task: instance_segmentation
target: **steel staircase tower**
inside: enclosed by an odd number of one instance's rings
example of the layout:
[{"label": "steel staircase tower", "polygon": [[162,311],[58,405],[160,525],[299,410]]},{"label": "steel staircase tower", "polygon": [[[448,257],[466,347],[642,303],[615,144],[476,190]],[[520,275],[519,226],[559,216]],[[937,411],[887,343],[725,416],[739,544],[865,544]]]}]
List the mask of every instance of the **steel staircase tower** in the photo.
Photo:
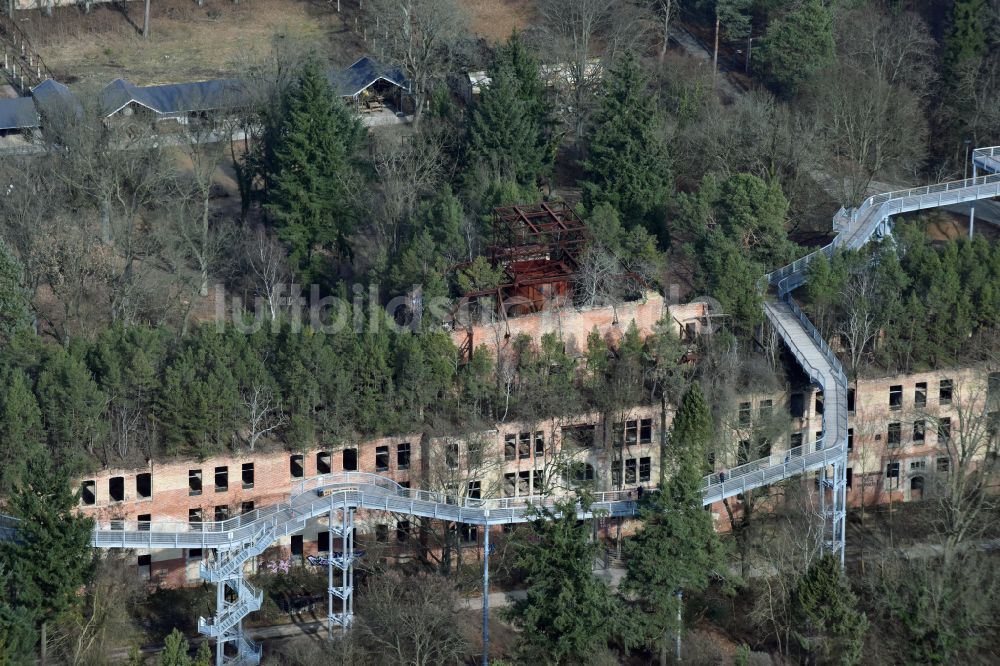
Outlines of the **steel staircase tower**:
[{"label": "steel staircase tower", "polygon": [[[259,664],[261,648],[243,638],[242,619],[261,606],[262,594],[244,581],[244,565],[281,537],[301,531],[309,520],[327,515],[330,550],[328,554],[328,630],[349,627],[353,620],[354,550],[354,516],[357,509],[385,511],[487,527],[536,519],[535,508],[553,505],[554,498],[545,496],[477,500],[404,487],[377,474],[347,472],[302,480],[286,501],[225,521],[193,524],[181,521],[106,521],[96,524],[91,543],[96,548],[215,548],[217,560],[200,568],[203,579],[217,584],[217,612],[211,620],[199,618],[199,631],[217,639],[216,664]],[[824,526],[819,547],[843,558],[846,507],[847,419],[847,379],[839,360],[793,299],[792,291],[806,281],[808,265],[822,253],[829,257],[838,249],[856,249],[891,230],[891,215],[1000,196],[1000,147],[975,149],[974,166],[990,173],[963,180],[873,196],[853,211],[840,210],[833,222],[839,233],[831,244],[763,277],[761,287],[767,289],[764,310],[768,320],[824,396],[823,435],[817,442],[770,455],[734,468],[724,476],[714,473],[703,478],[702,499],[706,505],[807,472],[818,474],[820,513]],[[577,518],[634,516],[637,504],[627,491],[596,492],[588,509],[578,508]],[[0,540],[17,539],[18,520],[0,514]],[[226,645],[237,654],[226,656]],[[341,550],[334,551],[335,540],[339,540]]]}]

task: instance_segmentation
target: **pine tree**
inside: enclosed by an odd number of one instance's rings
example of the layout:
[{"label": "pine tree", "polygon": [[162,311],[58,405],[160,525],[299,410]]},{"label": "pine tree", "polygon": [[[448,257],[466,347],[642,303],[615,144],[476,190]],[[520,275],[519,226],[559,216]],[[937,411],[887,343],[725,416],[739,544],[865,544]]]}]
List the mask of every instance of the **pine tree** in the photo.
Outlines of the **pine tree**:
[{"label": "pine tree", "polygon": [[987,51],[987,28],[989,21],[988,8],[985,0],[955,0],[952,7],[950,27],[945,42],[944,63],[953,80],[958,78],[962,68],[969,63],[977,64]]},{"label": "pine tree", "polygon": [[544,140],[530,104],[520,97],[521,85],[513,68],[505,64],[491,74],[491,84],[482,90],[479,102],[472,111],[469,139],[469,157],[472,162],[485,164],[494,178],[501,180],[511,180],[520,184],[534,184],[541,170],[545,157]]},{"label": "pine tree", "polygon": [[592,568],[598,545],[590,540],[588,524],[577,522],[577,505],[573,499],[568,499],[551,509],[541,509],[537,520],[530,523],[530,535],[516,541],[518,567],[524,570],[528,587],[526,598],[515,602],[508,615],[521,631],[522,655],[528,663],[577,664],[586,662],[596,651],[606,648],[608,642],[617,632],[622,613],[619,603],[604,583],[593,575]]},{"label": "pine tree", "polygon": [[684,397],[674,423],[670,453],[675,469],[673,474],[641,509],[644,528],[627,544],[627,574],[622,583],[623,590],[637,597],[641,606],[649,643],[659,646],[661,666],[666,665],[670,635],[682,631],[678,618],[683,591],[704,591],[714,577],[728,578],[726,551],[716,533],[711,516],[702,509],[702,469],[706,447],[711,431],[711,416],[697,384],[693,384]]},{"label": "pine tree", "polygon": [[662,223],[656,216],[666,203],[672,191],[671,167],[664,142],[659,131],[661,119],[658,102],[648,89],[648,81],[635,57],[627,53],[606,75],[600,106],[593,118],[592,128],[587,137],[587,157],[583,163],[587,178],[582,183],[586,208],[593,209],[599,202],[608,202],[618,210],[626,228],[642,223],[656,233]]},{"label": "pine tree", "polygon": [[0,238],[0,340],[6,341],[18,330],[31,327],[32,321],[32,309],[29,292],[24,285],[24,278],[23,267],[4,240]]},{"label": "pine tree", "polygon": [[764,39],[763,58],[769,67],[771,76],[779,90],[789,96],[793,95],[818,72],[835,61],[835,48],[831,10],[822,0],[806,0],[783,16],[776,19],[768,26]]},{"label": "pine tree", "polygon": [[868,627],[866,615],[858,609],[858,600],[847,581],[838,558],[829,554],[815,561],[798,581],[793,596],[793,616],[798,622],[796,636],[803,648],[820,658],[821,662],[850,666],[861,662],[864,643],[864,635]]},{"label": "pine tree", "polygon": [[10,509],[19,520],[19,541],[0,543],[0,559],[10,570],[7,599],[17,608],[25,609],[40,632],[42,661],[45,661],[47,625],[80,603],[79,589],[88,583],[93,571],[93,557],[90,544],[92,536],[93,520],[76,515],[77,498],[71,489],[69,477],[64,470],[54,467],[48,457],[40,456],[29,460],[24,482],[10,499]]},{"label": "pine tree", "polygon": [[107,430],[107,425],[102,417],[107,398],[98,387],[86,365],[72,354],[60,349],[54,351],[44,363],[37,382],[37,396],[46,425],[51,453],[56,463],[71,473],[82,471],[87,464],[87,455],[92,453],[94,445]]},{"label": "pine tree", "polygon": [[188,642],[184,636],[176,627],[165,639],[164,644],[164,651],[160,654],[159,661],[159,666],[192,666],[191,660],[188,654],[189,650],[189,646]]},{"label": "pine tree", "polygon": [[5,368],[0,371],[0,385],[5,387],[0,396],[0,484],[0,496],[8,496],[22,479],[27,461],[44,453],[44,430],[39,407],[26,374],[18,368]]},{"label": "pine tree", "polygon": [[283,121],[273,138],[272,159],[268,167],[270,184],[265,209],[278,226],[278,236],[290,247],[290,259],[298,268],[307,283],[322,275],[322,250],[346,250],[347,237],[353,228],[353,206],[349,200],[354,173],[352,159],[363,133],[361,123],[334,94],[318,62],[310,59],[304,66],[295,85],[287,96]]}]

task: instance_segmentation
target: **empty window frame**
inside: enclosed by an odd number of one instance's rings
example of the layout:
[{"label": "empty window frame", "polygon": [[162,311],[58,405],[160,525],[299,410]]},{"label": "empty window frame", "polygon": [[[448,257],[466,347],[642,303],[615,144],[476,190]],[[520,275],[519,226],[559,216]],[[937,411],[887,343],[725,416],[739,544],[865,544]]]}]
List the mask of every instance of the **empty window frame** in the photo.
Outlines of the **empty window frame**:
[{"label": "empty window frame", "polygon": [[989,372],[988,379],[988,391],[987,398],[995,400],[1000,396],[1000,372]]},{"label": "empty window frame", "polygon": [[397,541],[402,542],[406,541],[409,537],[410,533],[410,522],[407,520],[398,520],[396,526],[396,537]]},{"label": "empty window frame", "polygon": [[137,516],[138,526],[138,531],[150,531],[151,514],[141,514]]},{"label": "empty window frame", "polygon": [[854,431],[853,427],[848,429],[847,446],[847,451],[853,451],[854,445]]},{"label": "empty window frame", "polygon": [[138,573],[140,578],[144,580],[150,579],[151,575],[151,555],[147,554],[145,555],[140,555],[137,557]]},{"label": "empty window frame", "polygon": [[639,460],[639,482],[649,482],[651,479],[651,457],[641,457]]},{"label": "empty window frame", "polygon": [[481,499],[481,482],[477,480],[468,482],[467,487],[467,496],[471,499]]},{"label": "empty window frame", "polygon": [[924,442],[926,435],[926,421],[922,419],[919,419],[913,422],[913,442]]},{"label": "empty window frame", "polygon": [[531,493],[531,477],[532,473],[531,470],[526,470],[518,473],[517,484],[517,492],[518,496],[529,496]]},{"label": "empty window frame", "polygon": [[255,509],[255,505],[254,501],[242,501],[240,507],[240,514],[245,515],[254,511]]},{"label": "empty window frame", "polygon": [[124,488],[124,477],[111,477],[108,482],[110,499],[117,502],[124,501],[125,497]]},{"label": "empty window frame", "polygon": [[589,448],[594,446],[596,435],[596,424],[581,424],[579,425],[565,426],[561,428],[561,438],[564,444],[570,443],[580,447]]},{"label": "empty window frame", "polygon": [[453,470],[459,468],[459,457],[460,459],[459,444],[456,442],[448,442],[446,447],[445,456],[445,460],[447,468]]},{"label": "empty window frame", "polygon": [[214,469],[215,487],[215,492],[224,492],[228,491],[228,466],[219,466]]},{"label": "empty window frame", "polygon": [[214,507],[214,520],[217,522],[221,522],[229,519],[229,515],[230,511],[228,505],[219,505]]},{"label": "empty window frame", "polygon": [[890,410],[898,410],[902,409],[903,401],[903,389],[902,385],[892,385],[889,389],[889,404]]},{"label": "empty window frame", "polygon": [[936,471],[939,473],[948,473],[950,470],[950,458],[942,456],[936,459]]},{"label": "empty window frame", "polygon": [[203,557],[203,549],[199,548],[193,548],[187,550],[187,560],[201,560]]},{"label": "empty window frame", "polygon": [[303,554],[304,536],[300,534],[291,536],[290,550],[292,556],[297,556],[301,557]]},{"label": "empty window frame", "polygon": [[358,450],[355,448],[348,448],[343,450],[342,455],[342,469],[345,471],[357,471],[358,467]]},{"label": "empty window frame", "polygon": [[246,489],[250,489],[254,487],[255,479],[255,470],[254,463],[242,463],[241,474],[242,488]]},{"label": "empty window frame", "polygon": [[478,541],[478,526],[463,523],[461,529],[461,538],[464,543],[474,543]]},{"label": "empty window frame", "polygon": [[852,488],[853,482],[853,468],[848,467],[846,470],[846,486],[848,489]]},{"label": "empty window frame", "polygon": [[625,484],[635,484],[637,481],[637,460],[633,458],[625,460]]},{"label": "empty window frame", "polygon": [[849,388],[847,396],[847,408],[849,412],[855,412],[855,405],[856,393],[854,388]]},{"label": "empty window frame", "polygon": [[740,402],[738,408],[738,415],[737,422],[740,427],[746,427],[751,425],[751,402]]},{"label": "empty window frame", "polygon": [[742,465],[747,463],[750,459],[751,455],[750,440],[742,440],[738,442],[737,459],[737,465]]},{"label": "empty window frame", "polygon": [[375,461],[375,468],[377,472],[384,472],[389,470],[390,462],[389,446],[376,446]]},{"label": "empty window frame", "polygon": [[388,542],[388,525],[384,524],[376,524],[375,529],[376,542]]},{"label": "empty window frame", "polygon": [[762,400],[759,404],[758,408],[759,418],[762,422],[766,422],[772,417],[773,411],[773,400]]},{"label": "empty window frame", "polygon": [[909,468],[911,471],[920,470],[926,469],[926,460],[916,460],[909,463]]},{"label": "empty window frame", "polygon": [[137,497],[144,499],[152,497],[152,492],[151,473],[141,473],[136,476],[136,489]]},{"label": "empty window frame", "polygon": [[818,416],[824,414],[824,397],[822,392],[817,392],[815,395],[815,411]]},{"label": "empty window frame", "polygon": [[937,434],[938,442],[943,444],[949,442],[951,438],[951,417],[942,417],[938,419]]},{"label": "empty window frame", "polygon": [[483,464],[484,459],[483,455],[484,445],[481,440],[476,439],[467,443],[467,463],[469,468],[472,469],[477,468]]},{"label": "empty window frame", "polygon": [[914,399],[914,406],[920,408],[925,407],[927,403],[927,382],[919,382],[915,384]]},{"label": "empty window frame", "polygon": [[939,383],[939,396],[938,401],[940,405],[949,405],[952,403],[953,395],[953,380],[949,379],[942,379]]},{"label": "empty window frame", "polygon": [[504,473],[503,496],[506,497],[514,497],[516,494],[516,473]]},{"label": "empty window frame", "polygon": [[332,457],[330,452],[325,451],[321,451],[316,454],[316,462],[317,474],[330,474],[332,467]]},{"label": "empty window frame", "polygon": [[800,431],[799,433],[793,433],[790,435],[789,444],[790,448],[794,448],[801,447],[803,443],[803,435]]},{"label": "empty window frame", "polygon": [[804,395],[801,393],[792,393],[789,399],[789,408],[790,416],[794,418],[800,418],[804,417],[805,409],[805,404]]},{"label": "empty window frame", "polygon": [[516,448],[517,450],[517,435],[512,433],[505,435],[504,446],[504,457],[505,461],[512,461],[516,459],[517,455]]},{"label": "empty window frame", "polygon": [[94,505],[96,502],[96,482],[93,480],[86,480],[81,485],[81,503],[84,505]]},{"label": "empty window frame", "polygon": [[545,439],[543,431],[536,431],[534,434],[534,457],[544,457],[545,453]]},{"label": "empty window frame", "polygon": [[652,418],[644,418],[639,420],[639,444],[648,444],[652,443]]},{"label": "empty window frame", "polygon": [[574,474],[574,480],[578,482],[585,482],[594,481],[595,477],[595,470],[592,464],[586,463],[578,463],[573,466]]},{"label": "empty window frame", "polygon": [[888,486],[891,488],[897,487],[900,473],[900,462],[889,462],[886,466],[886,478],[888,482]]},{"label": "empty window frame", "polygon": [[302,478],[304,475],[304,456],[301,454],[292,454],[289,459],[289,466],[290,476],[293,478]]},{"label": "empty window frame", "polygon": [[203,514],[201,508],[189,509],[189,526],[192,531],[201,531],[201,524],[203,521]]},{"label": "empty window frame", "polygon": [[520,432],[518,438],[518,459],[528,459],[531,455],[531,444],[532,432]]},{"label": "empty window frame", "polygon": [[397,452],[397,470],[405,470],[409,469],[411,460],[411,446],[409,442],[404,442],[397,445],[396,454]]},{"label": "empty window frame", "polygon": [[901,434],[901,423],[897,422],[888,424],[887,445],[890,447],[896,447],[900,446],[902,441]]},{"label": "empty window frame", "polygon": [[318,552],[329,552],[330,548],[330,535],[329,531],[319,531],[317,537],[317,548]]}]

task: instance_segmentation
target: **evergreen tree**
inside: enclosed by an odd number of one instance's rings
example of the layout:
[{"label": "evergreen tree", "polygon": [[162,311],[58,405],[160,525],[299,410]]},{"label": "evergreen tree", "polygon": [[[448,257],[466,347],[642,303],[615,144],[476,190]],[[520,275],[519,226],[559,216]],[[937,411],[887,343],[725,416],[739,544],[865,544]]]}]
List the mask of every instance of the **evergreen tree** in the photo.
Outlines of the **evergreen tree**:
[{"label": "evergreen tree", "polygon": [[318,61],[310,60],[304,66],[295,85],[285,99],[283,121],[271,140],[273,158],[268,166],[270,184],[265,209],[278,226],[278,235],[290,247],[290,259],[308,283],[322,274],[322,250],[335,249],[346,250],[347,237],[353,228],[353,205],[349,200],[354,173],[352,159],[363,133],[361,123],[334,94]]},{"label": "evergreen tree", "polygon": [[722,184],[719,199],[715,207],[716,215],[727,237],[749,252],[751,259],[767,266],[779,266],[790,260],[790,249],[785,229],[785,219],[789,204],[775,178],[768,182],[752,174],[735,174]]},{"label": "evergreen tree", "polygon": [[545,157],[545,143],[529,102],[521,98],[521,83],[511,65],[503,64],[500,68],[492,72],[490,84],[482,90],[479,101],[472,111],[469,141],[469,156],[473,163],[480,162],[486,165],[493,177],[503,180],[511,180],[521,184],[534,184],[541,170]]},{"label": "evergreen tree", "polygon": [[660,130],[661,117],[657,100],[648,89],[648,81],[635,57],[627,53],[607,74],[599,108],[594,115],[592,128],[587,137],[587,157],[583,163],[587,178],[582,183],[586,208],[592,209],[601,202],[607,202],[616,208],[628,228],[640,223],[655,231],[662,225],[657,216],[667,202],[672,190],[671,166]]},{"label": "evergreen tree", "polygon": [[835,61],[835,46],[830,8],[821,0],[804,0],[783,16],[776,19],[768,26],[764,39],[763,58],[769,67],[771,76],[779,90],[789,96],[793,95],[818,72]]},{"label": "evergreen tree", "polygon": [[705,448],[711,432],[711,416],[697,384],[693,384],[685,395],[675,420],[671,440],[670,456],[675,468],[673,474],[640,510],[645,526],[627,545],[627,573],[621,584],[623,591],[636,596],[643,610],[643,619],[650,643],[659,647],[661,666],[666,665],[670,634],[681,632],[682,626],[678,623],[682,591],[704,591],[714,577],[727,577],[726,552],[715,530],[710,513],[703,511],[701,490]]},{"label": "evergreen tree", "polygon": [[53,351],[43,364],[37,383],[38,400],[44,417],[50,446],[50,452],[57,464],[66,469],[68,473],[77,473],[86,468],[89,463],[87,456],[93,453],[94,446],[107,431],[107,425],[103,418],[106,397],[98,387],[86,365],[74,355],[60,348]]},{"label": "evergreen tree", "polygon": [[716,228],[710,233],[702,251],[702,287],[719,301],[726,316],[726,324],[736,334],[750,336],[755,326],[761,322],[763,317],[761,296],[757,288],[757,280],[764,271],[763,267],[750,259],[748,250],[741,248]]},{"label": "evergreen tree", "polygon": [[953,81],[959,77],[961,69],[969,63],[977,64],[987,52],[987,27],[989,23],[989,11],[986,0],[953,0],[949,30],[945,42],[944,64]]},{"label": "evergreen tree", "polygon": [[17,330],[31,327],[33,317],[29,291],[25,288],[23,267],[4,240],[0,238],[0,341],[8,340]]},{"label": "evergreen tree", "polygon": [[79,589],[88,583],[93,571],[93,558],[90,545],[94,521],[76,514],[77,497],[71,490],[69,477],[65,471],[54,466],[45,455],[29,460],[23,483],[10,499],[10,508],[15,516],[20,519],[18,541],[0,543],[0,560],[10,571],[5,598],[16,608],[23,609],[40,631],[42,662],[45,658],[47,625],[80,603]]},{"label": "evergreen tree", "polygon": [[793,594],[793,616],[798,622],[796,636],[803,648],[817,657],[821,663],[839,664],[849,666],[861,662],[864,643],[864,635],[868,626],[866,615],[858,609],[858,600],[849,585],[837,556],[827,554],[814,562],[799,580]]},{"label": "evergreen tree", "polygon": [[189,656],[189,646],[188,642],[184,636],[176,627],[164,640],[164,651],[160,654],[159,661],[159,666],[192,666],[192,662]]},{"label": "evergreen tree", "polygon": [[0,465],[0,496],[8,496],[22,479],[27,461],[44,454],[44,429],[42,424],[41,413],[34,394],[31,389],[30,381],[23,371],[18,368],[2,368],[0,372],[0,385],[5,387],[0,396]]},{"label": "evergreen tree", "polygon": [[[33,626],[32,620],[26,609],[10,605],[5,599],[0,599],[0,666],[33,666],[36,662],[33,652],[38,640],[37,634]],[[5,578],[0,578],[0,590],[6,594],[9,586]]]},{"label": "evergreen tree", "polygon": [[603,582],[592,574],[592,565],[599,545],[589,539],[589,525],[577,521],[577,503],[572,499],[568,499],[550,509],[540,509],[539,518],[531,523],[529,535],[516,540],[517,566],[525,572],[528,588],[526,598],[515,602],[508,615],[521,631],[522,642],[521,651],[527,663],[568,664],[587,663],[596,652],[605,648],[616,632],[622,611],[618,601]]}]

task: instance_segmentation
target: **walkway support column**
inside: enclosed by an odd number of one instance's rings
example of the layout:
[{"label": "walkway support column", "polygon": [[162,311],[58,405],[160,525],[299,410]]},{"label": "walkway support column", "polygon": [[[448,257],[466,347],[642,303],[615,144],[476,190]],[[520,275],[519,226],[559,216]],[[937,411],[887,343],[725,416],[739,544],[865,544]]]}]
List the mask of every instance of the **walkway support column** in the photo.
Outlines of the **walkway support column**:
[{"label": "walkway support column", "polygon": [[482,666],[488,666],[489,642],[489,566],[490,544],[490,526],[488,523],[489,510],[483,511],[488,521],[484,524],[483,557],[483,584],[482,637],[483,647],[482,662]]},{"label": "walkway support column", "polygon": [[[973,237],[974,227],[974,223],[975,215],[974,217],[975,207],[975,201],[974,199],[970,207],[969,230],[969,237],[970,241]],[[973,180],[975,180],[977,176],[977,169],[975,161],[973,159]]]}]

